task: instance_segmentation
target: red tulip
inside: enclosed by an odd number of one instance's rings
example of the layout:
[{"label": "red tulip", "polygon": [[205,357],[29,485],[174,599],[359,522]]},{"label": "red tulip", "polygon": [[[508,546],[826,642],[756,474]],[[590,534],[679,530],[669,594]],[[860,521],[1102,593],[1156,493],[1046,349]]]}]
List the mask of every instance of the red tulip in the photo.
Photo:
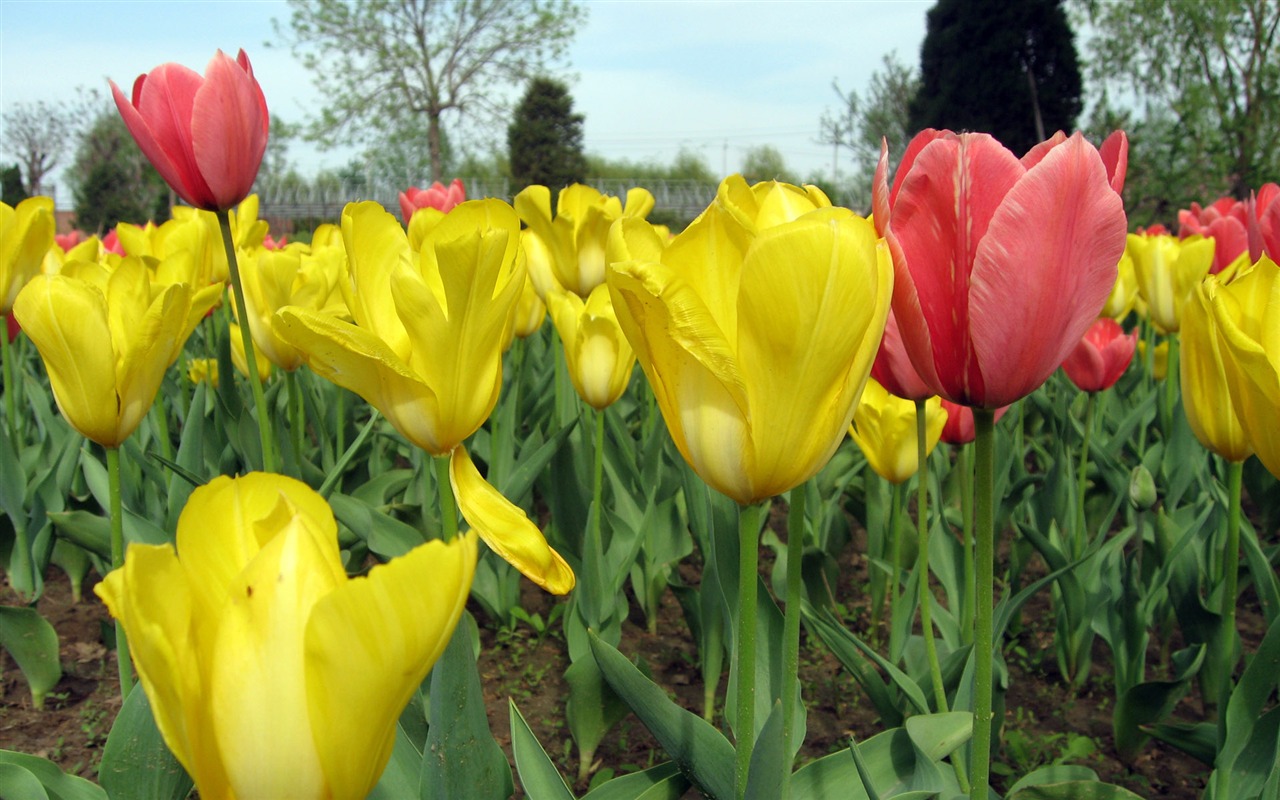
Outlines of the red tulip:
[{"label": "red tulip", "polygon": [[1099,392],[1113,385],[1127,369],[1133,357],[1137,343],[1137,332],[1126,334],[1117,322],[1110,318],[1101,318],[1092,325],[1062,365],[1069,379],[1081,390],[1087,392]]},{"label": "red tulip", "polygon": [[1190,209],[1179,210],[1180,238],[1196,234],[1215,239],[1215,257],[1211,273],[1218,273],[1247,251],[1250,262],[1256,262],[1264,252],[1270,253],[1280,249],[1280,184],[1268,183],[1252,194],[1248,200],[1236,200],[1230,197],[1221,197],[1206,208],[1192,201]]},{"label": "red tulip", "polygon": [[1250,257],[1256,262],[1265,253],[1274,261],[1280,262],[1280,185],[1270,183],[1263,186],[1252,199],[1253,207],[1252,219],[1256,220],[1256,225],[1250,228]]},{"label": "red tulip", "polygon": [[21,329],[20,325],[11,312],[5,315],[7,337],[10,344],[14,341]]},{"label": "red tulip", "polygon": [[934,392],[921,380],[910,360],[903,344],[901,334],[894,314],[890,311],[879,349],[871,369],[871,377],[881,384],[889,393],[903,399],[916,400],[925,399],[934,396]]},{"label": "red tulip", "polygon": [[427,207],[434,208],[444,213],[449,212],[453,207],[466,199],[464,183],[456,177],[447,188],[437,181],[426,190],[412,187],[399,194],[403,221],[407,225],[416,209]]},{"label": "red tulip", "polygon": [[910,360],[932,393],[965,405],[993,408],[1007,405],[1032,392],[1056,370],[1097,317],[1115,281],[1128,227],[1120,195],[1127,163],[1127,139],[1118,131],[1100,151],[1080,135],[1058,136],[1034,148],[1021,161],[989,135],[926,130],[909,144],[890,191],[887,181],[887,149],[883,149],[873,191],[876,224],[882,227],[895,264],[894,310]]},{"label": "red tulip", "polygon": [[188,204],[204,210],[221,211],[235,207],[250,193],[268,141],[269,117],[265,99],[243,49],[234,61],[219,50],[208,64],[204,77],[179,64],[167,63],[136,79],[129,102],[114,82],[110,82],[115,102],[133,138],[170,187]]},{"label": "red tulip", "polygon": [[[947,418],[939,440],[953,445],[962,445],[973,441],[976,434],[972,407],[959,405],[943,398],[941,402],[947,413]],[[1009,410],[1007,405],[996,410],[993,420],[998,421]]]}]

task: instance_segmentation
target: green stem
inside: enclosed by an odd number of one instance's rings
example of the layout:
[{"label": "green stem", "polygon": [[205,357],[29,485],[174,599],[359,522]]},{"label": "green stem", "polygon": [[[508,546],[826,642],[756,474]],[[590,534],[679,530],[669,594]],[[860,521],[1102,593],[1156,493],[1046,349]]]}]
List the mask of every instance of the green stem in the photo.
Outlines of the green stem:
[{"label": "green stem", "polygon": [[917,503],[917,571],[919,578],[919,598],[922,635],[925,644],[937,712],[945,712],[949,710],[938,657],[931,616],[932,593],[929,578],[928,474],[928,458],[926,414],[926,401],[918,398],[915,402],[918,464],[917,475],[918,490]]},{"label": "green stem", "polygon": [[887,621],[889,633],[889,650],[891,660],[896,660],[901,654],[902,642],[898,640],[896,627],[894,623],[894,611],[899,601],[898,594],[901,572],[903,568],[904,555],[902,551],[903,546],[902,523],[905,488],[903,484],[893,483],[891,487],[891,504],[889,530],[892,552],[891,558],[892,564],[888,594],[887,613]]},{"label": "green stem", "polygon": [[1243,461],[1232,461],[1227,464],[1228,482],[1227,540],[1222,562],[1223,574],[1222,580],[1223,588],[1220,609],[1222,618],[1223,638],[1218,655],[1221,660],[1221,692],[1218,707],[1220,713],[1225,713],[1231,690],[1234,664],[1238,585]]},{"label": "green stem", "polygon": [[[787,526],[787,554],[782,679],[781,691],[783,718],[783,738],[789,755],[792,751],[796,708],[799,701],[799,648],[805,529],[806,482],[790,490]],[[782,797],[788,797],[791,771],[791,758],[784,760]]]},{"label": "green stem", "polygon": [[[118,447],[107,447],[106,451],[109,481],[109,496],[111,527],[110,541],[112,570],[121,569],[124,563],[123,518],[120,476],[120,455]],[[118,619],[115,623],[116,646],[119,680],[122,698],[127,698],[133,686],[131,659],[125,630]]]},{"label": "green stem", "polygon": [[736,797],[740,800],[745,797],[750,760],[755,738],[754,710],[755,702],[757,603],[759,536],[761,521],[769,506],[767,501],[739,508],[739,533],[738,620],[736,666],[737,689],[736,706]]},{"label": "green stem", "polygon": [[458,531],[457,511],[450,478],[450,455],[431,456],[434,464],[441,519],[441,539],[448,544],[457,535]]},{"label": "green stem", "polygon": [[1177,332],[1168,334],[1167,340],[1168,345],[1166,373],[1162,407],[1165,441],[1172,435],[1173,409],[1180,389],[1178,376],[1179,362],[1179,348],[1180,338]]},{"label": "green stem", "polygon": [[290,370],[285,372],[286,389],[288,393],[289,427],[290,438],[293,450],[296,467],[301,475],[303,458],[305,450],[305,412],[304,399],[297,370]]},{"label": "green stem", "polygon": [[1097,394],[1089,391],[1088,395],[1080,460],[1078,467],[1077,490],[1077,523],[1072,552],[1072,560],[1079,559],[1083,554],[1088,535],[1085,513],[1085,499],[1087,488],[1087,473],[1091,439],[1096,409]]},{"label": "green stem", "polygon": [[[261,379],[257,370],[257,362],[236,250],[230,227],[229,211],[224,210],[217,212],[229,270],[237,316],[240,322],[241,337],[257,415],[264,471],[275,473],[277,469],[271,433],[270,418],[266,404]],[[233,376],[227,376],[228,381]]]},{"label": "green stem", "polygon": [[976,601],[973,739],[972,748],[972,783],[970,793],[971,800],[988,800],[990,775],[990,758],[993,722],[992,701],[994,574],[994,413],[991,409],[974,408],[976,459],[975,479],[976,533]]},{"label": "green stem", "polygon": [[973,454],[974,448],[961,445],[957,457],[957,466],[960,470],[961,509],[963,521],[964,600],[965,604],[961,631],[962,635],[961,640],[963,644],[971,644],[973,640],[975,620],[976,596],[976,580],[974,558],[973,501]]},{"label": "green stem", "polygon": [[336,393],[335,404],[335,462],[345,451],[345,422],[346,390],[333,383]]},{"label": "green stem", "polygon": [[595,423],[594,438],[594,452],[592,486],[592,524],[590,533],[594,541],[599,542],[603,550],[604,544],[601,540],[603,506],[602,503],[604,450],[605,413],[603,409],[594,410]]},{"label": "green stem", "polygon": [[16,397],[13,361],[7,330],[2,330],[0,334],[0,361],[2,361],[6,415],[9,428],[11,442],[15,452],[20,450],[18,439],[18,426]]}]

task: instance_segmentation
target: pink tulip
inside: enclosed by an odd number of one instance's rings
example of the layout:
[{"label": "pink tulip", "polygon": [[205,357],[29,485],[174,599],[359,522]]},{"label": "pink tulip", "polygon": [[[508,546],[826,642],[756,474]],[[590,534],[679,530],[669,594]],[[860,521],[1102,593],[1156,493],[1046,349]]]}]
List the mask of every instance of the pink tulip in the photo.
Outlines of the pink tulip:
[{"label": "pink tulip", "polygon": [[1137,344],[1137,332],[1125,334],[1121,327],[1113,318],[1101,318],[1092,325],[1062,365],[1069,379],[1081,390],[1087,392],[1099,392],[1113,385],[1127,369],[1132,360]]},{"label": "pink tulip", "polygon": [[102,241],[102,248],[104,252],[108,252],[123,256],[125,255],[123,246],[120,242],[117,231],[113,228],[107,232]]},{"label": "pink tulip", "polygon": [[1181,238],[1196,234],[1215,239],[1215,258],[1211,271],[1215,275],[1244,253],[1248,253],[1250,262],[1256,262],[1264,252],[1270,253],[1280,249],[1280,184],[1268,183],[1252,194],[1248,200],[1237,200],[1231,197],[1222,197],[1203,209],[1198,203],[1192,202],[1190,209],[1179,210],[1179,234]]},{"label": "pink tulip", "polygon": [[901,335],[894,313],[890,311],[882,340],[871,370],[871,377],[881,384],[889,393],[900,398],[911,400],[919,400],[931,397],[935,394],[920,378],[909,358],[903,344]]},{"label": "pink tulip", "polygon": [[243,49],[234,61],[219,49],[209,63],[204,76],[176,63],[165,63],[136,79],[130,102],[114,82],[110,82],[115,102],[133,138],[170,187],[187,203],[203,210],[222,211],[235,207],[250,193],[266,147],[269,130],[269,117],[265,99]]},{"label": "pink tulip", "polygon": [[74,229],[64,234],[55,234],[54,239],[55,243],[65,252],[70,250],[86,238],[85,233]]},{"label": "pink tulip", "polygon": [[263,246],[265,250],[273,251],[283,249],[287,243],[287,234],[282,236],[277,240],[268,233],[264,236]]},{"label": "pink tulip", "polygon": [[437,181],[426,190],[412,187],[399,194],[403,220],[406,225],[410,222],[412,215],[417,209],[427,207],[434,208],[444,213],[449,212],[452,208],[466,199],[464,183],[456,177],[447,188]]},{"label": "pink tulip", "polygon": [[1124,251],[1127,223],[1120,196],[1127,164],[1127,139],[1117,131],[1099,151],[1079,134],[1061,135],[1035,147],[1021,160],[989,135],[925,130],[909,144],[890,191],[887,179],[887,149],[883,149],[874,184],[874,216],[888,242],[896,270],[893,306],[907,354],[930,391],[960,404],[990,408],[1008,405],[1035,390],[1057,369],[1099,314],[1116,279],[1117,264]]},{"label": "pink tulip", "polygon": [[1254,212],[1252,216],[1257,226],[1250,228],[1250,256],[1255,262],[1265,253],[1274,261],[1280,262],[1280,185],[1270,183],[1265,185],[1258,191],[1253,199]]},{"label": "pink tulip", "polygon": [[[941,402],[947,413],[947,418],[939,441],[954,445],[962,445],[974,441],[976,434],[973,411],[970,407],[957,404],[943,398]],[[995,410],[994,420],[998,421],[1008,410],[1008,405]]]}]

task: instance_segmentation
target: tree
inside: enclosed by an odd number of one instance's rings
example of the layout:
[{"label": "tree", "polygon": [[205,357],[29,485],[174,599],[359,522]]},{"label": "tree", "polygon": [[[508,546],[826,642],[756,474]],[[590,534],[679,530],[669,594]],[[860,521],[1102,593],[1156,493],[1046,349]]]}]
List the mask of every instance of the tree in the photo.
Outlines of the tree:
[{"label": "tree", "polygon": [[920,89],[910,107],[911,130],[918,131],[928,127],[988,132],[1019,155],[1058,129],[1071,131],[1082,108],[1082,84],[1072,30],[1060,0],[1020,0],[1014,4],[1001,0],[939,0],[927,15],[926,35],[920,53]]},{"label": "tree", "polygon": [[169,218],[170,192],[164,181],[140,151],[116,110],[112,108],[101,111],[81,137],[74,161],[68,172],[68,178],[72,185],[77,228],[91,232],[104,232],[122,221],[140,224],[150,220],[161,222]]},{"label": "tree", "polygon": [[424,130],[433,179],[442,180],[442,121],[447,113],[483,126],[503,118],[509,110],[511,98],[501,89],[547,71],[551,63],[562,58],[575,31],[585,17],[585,8],[566,0],[288,0],[291,12],[287,31],[274,19],[274,29],[309,70],[328,103],[311,127],[312,137],[324,144],[356,141],[374,147],[391,131]]},{"label": "tree", "polygon": [[587,164],[584,153],[583,114],[573,113],[573,102],[565,83],[544,77],[537,77],[532,80],[517,108],[507,135],[512,177],[518,186],[541,184],[554,190],[586,180]]},{"label": "tree", "polygon": [[37,101],[14,104],[3,113],[3,150],[17,159],[25,176],[24,189],[29,197],[44,193],[44,179],[58,164],[60,159],[71,146],[78,132],[85,106],[97,95],[82,93],[79,103]]},{"label": "tree", "polygon": [[[919,88],[919,80],[913,69],[900,62],[894,53],[883,57],[882,66],[871,75],[865,98],[852,89],[846,94],[833,79],[832,87],[840,101],[838,110],[825,112],[820,121],[820,142],[849,152],[853,166],[852,180],[846,183],[861,205],[869,205],[872,175],[880,156],[882,138],[888,145],[890,163],[897,165],[911,137],[910,105]],[[838,171],[832,178],[833,184],[840,186]]]},{"label": "tree", "polygon": [[762,145],[749,148],[744,157],[741,172],[749,184],[763,181],[780,180],[788,181],[790,179],[784,156],[777,148],[771,145]]},{"label": "tree", "polygon": [[20,168],[16,163],[0,170],[0,201],[13,207],[29,196],[25,191]]},{"label": "tree", "polygon": [[[1167,192],[1166,198],[1183,207],[1191,200],[1207,203],[1224,191],[1244,199],[1250,190],[1280,177],[1280,150],[1274,137],[1280,123],[1280,0],[1235,0],[1205,3],[1192,0],[1078,0],[1078,5],[1096,32],[1090,43],[1089,75],[1102,89],[1104,99],[1109,88],[1135,93],[1149,131],[1177,138],[1156,147],[1176,156],[1164,185],[1146,188]],[[1207,180],[1211,184],[1194,197],[1176,196]]]}]

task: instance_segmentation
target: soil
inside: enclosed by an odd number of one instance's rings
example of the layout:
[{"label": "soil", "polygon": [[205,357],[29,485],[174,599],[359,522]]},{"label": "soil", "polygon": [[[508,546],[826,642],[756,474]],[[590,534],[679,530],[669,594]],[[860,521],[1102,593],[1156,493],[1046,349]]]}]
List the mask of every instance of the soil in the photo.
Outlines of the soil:
[{"label": "soil", "polygon": [[[1006,745],[1003,761],[1019,774],[1073,753],[1070,762],[1092,767],[1102,780],[1123,786],[1143,797],[1191,800],[1201,795],[1210,769],[1185,754],[1159,743],[1150,743],[1134,764],[1122,764],[1111,745],[1112,695],[1106,646],[1096,644],[1090,682],[1077,694],[1058,675],[1053,654],[1053,618],[1047,590],[1023,609],[1021,630],[1005,643],[1010,675],[1005,736],[1022,742],[1018,757]],[[73,603],[68,582],[59,570],[51,570],[38,609],[59,633],[64,677],[41,710],[35,710],[18,667],[0,650],[0,747],[50,758],[70,773],[95,778],[107,732],[120,705],[113,654],[103,645],[108,616],[87,585],[84,600]],[[548,753],[568,779],[577,775],[577,753],[573,751],[562,709],[568,690],[562,675],[569,662],[558,624],[540,638],[528,625],[502,635],[477,611],[473,611],[481,625],[482,652],[479,667],[494,735],[510,756],[508,698],[513,698]],[[857,686],[820,642],[802,641],[801,680],[808,711],[808,734],[799,760],[803,762],[846,747],[851,735],[863,740],[882,730],[876,714]],[[637,606],[623,629],[622,651],[631,656],[641,653],[651,669],[653,679],[686,708],[701,713],[702,691],[694,643],[673,595],[666,593],[655,634],[648,632]],[[628,716],[607,736],[597,752],[595,778],[642,769],[664,760],[660,748],[634,716]],[[1264,626],[1255,597],[1248,592],[1242,599],[1239,620],[1246,652],[1256,651]],[[523,600],[524,609],[547,618],[557,600],[526,584]],[[856,598],[866,570],[856,562],[845,573],[844,596]],[[1187,700],[1177,713],[1186,720],[1202,718],[1197,703]],[[6,586],[0,587],[0,603],[17,604],[16,596]],[[696,581],[696,568],[685,566],[687,582]],[[589,780],[573,786],[578,795],[588,790]],[[865,619],[866,608],[849,604]],[[1003,778],[996,774],[996,789],[1002,789]],[[1157,663],[1157,642],[1150,663]]]}]

